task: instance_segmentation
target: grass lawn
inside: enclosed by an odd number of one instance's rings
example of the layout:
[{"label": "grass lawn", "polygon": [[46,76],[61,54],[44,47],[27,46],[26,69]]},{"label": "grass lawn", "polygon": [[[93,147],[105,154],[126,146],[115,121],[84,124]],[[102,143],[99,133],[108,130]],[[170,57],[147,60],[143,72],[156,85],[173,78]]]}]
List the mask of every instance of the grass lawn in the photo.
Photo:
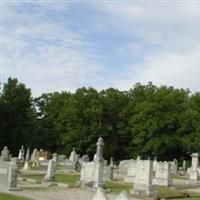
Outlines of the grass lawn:
[{"label": "grass lawn", "polygon": [[107,181],[105,184],[105,188],[107,189],[110,188],[111,190],[111,192],[118,193],[122,192],[120,191],[125,191],[129,192],[133,187],[133,184],[123,183],[125,184],[120,183],[116,183]]},{"label": "grass lawn", "polygon": [[172,176],[172,179],[180,179],[185,180],[189,178],[182,176],[177,176],[179,175],[175,176]]},{"label": "grass lawn", "polygon": [[[56,175],[55,176],[55,181],[60,183],[64,183],[69,185],[69,187],[75,187],[76,182],[80,180],[80,176],[79,175],[63,174],[58,174]],[[42,175],[23,175],[24,178],[28,178],[37,180],[41,180],[45,177]]]},{"label": "grass lawn", "polygon": [[173,200],[200,200],[200,195],[199,197],[194,197],[182,198],[170,199]]},{"label": "grass lawn", "polygon": [[13,195],[4,193],[0,193],[0,200],[32,200],[29,198],[27,198]]}]

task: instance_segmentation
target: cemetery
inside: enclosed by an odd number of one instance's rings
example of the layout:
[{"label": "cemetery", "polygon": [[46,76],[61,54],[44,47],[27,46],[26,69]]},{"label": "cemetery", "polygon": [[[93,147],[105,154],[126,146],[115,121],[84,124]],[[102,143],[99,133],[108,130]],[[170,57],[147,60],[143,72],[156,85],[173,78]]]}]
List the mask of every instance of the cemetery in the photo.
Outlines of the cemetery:
[{"label": "cemetery", "polygon": [[200,200],[200,41],[200,0],[60,0],[0,0],[0,137],[0,200]]},{"label": "cemetery", "polygon": [[[196,153],[191,154],[191,167],[187,167],[179,165],[177,160],[161,162],[156,159],[152,160],[142,160],[139,155],[136,160],[133,159],[120,161],[117,165],[111,157],[109,164],[103,157],[103,149],[105,148],[103,138],[99,138],[96,144],[96,153],[91,161],[88,155],[79,156],[74,147],[68,159],[66,155],[60,155],[53,153],[51,157],[46,155],[51,153],[40,150],[34,149],[31,155],[29,147],[25,150],[23,145],[19,150],[18,157],[12,157],[9,151],[8,147],[4,147],[1,152],[0,163],[0,187],[2,196],[12,195],[6,198],[38,200],[49,199],[55,200],[58,198],[61,200],[75,199],[86,200],[123,200],[150,199],[195,200],[200,199],[200,170],[199,159],[200,155]],[[185,165],[185,160],[181,165]]]}]

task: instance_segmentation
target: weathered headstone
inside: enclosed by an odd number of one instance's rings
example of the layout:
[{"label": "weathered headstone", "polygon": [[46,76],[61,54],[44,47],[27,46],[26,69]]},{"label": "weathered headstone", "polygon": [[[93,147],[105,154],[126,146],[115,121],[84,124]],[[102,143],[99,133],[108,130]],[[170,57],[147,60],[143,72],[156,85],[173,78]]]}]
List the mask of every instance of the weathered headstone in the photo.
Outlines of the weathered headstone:
[{"label": "weathered headstone", "polygon": [[58,154],[57,153],[53,153],[52,156],[52,160],[53,158],[54,162],[57,162],[58,160]]},{"label": "weathered headstone", "polygon": [[193,153],[192,155],[191,153],[192,161],[192,165],[190,169],[189,177],[192,181],[193,180],[197,181],[199,178],[198,168],[199,166],[199,154],[197,153]]},{"label": "weathered headstone", "polygon": [[30,156],[30,148],[28,147],[26,154],[25,162],[24,165],[23,169],[24,171],[29,170],[30,170],[29,164]]},{"label": "weathered headstone", "polygon": [[183,171],[186,171],[187,169],[186,160],[183,160],[183,164],[182,167]]},{"label": "weathered headstone", "polygon": [[55,172],[55,163],[53,159],[51,159],[48,164],[48,167],[47,172],[43,180],[46,181],[53,181],[55,178],[54,174]]},{"label": "weathered headstone", "polygon": [[134,193],[144,195],[149,197],[154,195],[154,188],[152,183],[153,179],[153,162],[150,160],[137,160],[137,170],[136,177],[133,190]]},{"label": "weathered headstone", "polygon": [[33,167],[37,166],[37,168],[40,164],[39,157],[39,153],[37,149],[35,148],[33,151],[32,155],[31,156],[32,165]]},{"label": "weathered headstone", "polygon": [[10,154],[7,146],[5,146],[1,152],[1,160],[6,161],[10,161]]},{"label": "weathered headstone", "polygon": [[81,161],[84,162],[89,162],[90,160],[88,155],[86,154],[87,155],[83,155]]},{"label": "weathered headstone", "polygon": [[155,176],[154,183],[155,185],[168,186],[171,184],[170,175],[170,163],[166,162],[157,162],[156,167]]},{"label": "weathered headstone", "polygon": [[24,146],[22,145],[21,149],[19,151],[18,158],[20,161],[24,161],[24,157],[25,151],[24,150]]},{"label": "weathered headstone", "polygon": [[79,156],[76,152],[74,147],[73,150],[70,155],[69,160],[71,161],[78,162],[79,158]]},{"label": "weathered headstone", "polygon": [[13,190],[17,190],[17,179],[19,171],[18,166],[18,162],[17,158],[12,158],[10,162],[6,161],[0,160],[0,185],[1,191]]}]

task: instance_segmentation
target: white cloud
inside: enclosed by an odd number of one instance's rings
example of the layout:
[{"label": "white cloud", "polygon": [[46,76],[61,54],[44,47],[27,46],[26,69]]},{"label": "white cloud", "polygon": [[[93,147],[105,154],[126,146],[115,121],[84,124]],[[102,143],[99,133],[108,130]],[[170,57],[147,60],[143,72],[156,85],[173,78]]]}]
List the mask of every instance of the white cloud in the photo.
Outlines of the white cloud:
[{"label": "white cloud", "polygon": [[[67,28],[68,21],[59,20],[55,22],[53,20],[47,19],[47,15],[46,10],[48,6],[43,9],[43,6],[39,8],[38,13],[30,13],[19,10],[13,5],[5,6],[4,20],[5,26],[3,41],[3,58],[4,65],[3,72],[4,82],[9,76],[16,77],[22,82],[32,89],[34,95],[39,95],[44,92],[49,92],[65,90],[69,90],[71,91],[83,86],[96,85],[91,81],[95,80],[98,87],[99,82],[105,82],[105,77],[100,77],[99,74],[101,74],[104,69],[104,67],[101,63],[98,56],[94,54],[95,50],[95,46],[91,43],[82,35]],[[60,7],[56,7],[56,11],[61,9]]]},{"label": "white cloud", "polygon": [[[124,71],[120,74],[119,79],[114,80],[114,85],[119,88],[124,89],[128,89],[136,82],[147,83],[149,80],[156,84],[160,85],[164,84],[182,88],[189,88],[193,91],[199,91],[200,79],[199,80],[200,70],[200,36],[200,2],[192,2],[178,3],[169,2],[163,3],[149,2],[137,3],[139,2],[129,3],[120,3],[114,3],[96,4],[96,6],[99,10],[107,15],[111,16],[110,24],[118,30],[120,30],[132,38],[127,44],[123,44],[118,51],[123,53],[120,55],[132,55],[133,63],[124,67]],[[135,57],[144,57],[136,63]],[[144,50],[148,46],[153,48],[146,51]]]}]

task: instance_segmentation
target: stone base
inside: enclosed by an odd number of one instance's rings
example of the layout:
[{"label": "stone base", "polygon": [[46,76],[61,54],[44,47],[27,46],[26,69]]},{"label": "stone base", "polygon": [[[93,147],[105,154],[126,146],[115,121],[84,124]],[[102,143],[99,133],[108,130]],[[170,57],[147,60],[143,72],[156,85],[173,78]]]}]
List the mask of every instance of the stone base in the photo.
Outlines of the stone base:
[{"label": "stone base", "polygon": [[189,179],[192,180],[193,180],[197,181],[198,179],[198,171],[194,170],[191,170],[189,175]]},{"label": "stone base", "polygon": [[48,177],[46,174],[45,177],[44,176],[43,181],[48,182],[54,181],[55,179],[55,177],[54,176]]}]

